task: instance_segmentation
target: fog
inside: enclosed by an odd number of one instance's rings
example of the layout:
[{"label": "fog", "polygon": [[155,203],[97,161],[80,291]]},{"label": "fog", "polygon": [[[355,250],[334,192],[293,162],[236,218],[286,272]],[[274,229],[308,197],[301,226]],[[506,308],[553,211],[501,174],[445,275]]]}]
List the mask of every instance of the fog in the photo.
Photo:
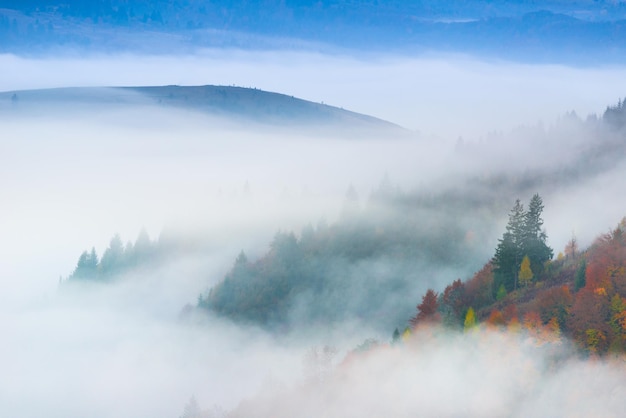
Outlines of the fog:
[{"label": "fog", "polygon": [[476,330],[470,333],[451,335],[436,329],[421,330],[413,339],[400,345],[380,348],[373,352],[353,354],[351,358],[338,366],[330,376],[322,374],[288,390],[281,391],[269,389],[243,403],[233,415],[239,417],[289,417],[322,416],[333,417],[356,416],[369,417],[456,416],[491,417],[501,416],[524,417],[547,417],[620,416],[626,403],[623,397],[626,387],[623,362],[585,362],[570,356],[570,347],[563,343],[539,344],[527,335],[486,330]]},{"label": "fog", "polygon": [[[204,314],[182,315],[183,309],[223,278],[242,249],[252,261],[266,254],[277,230],[299,233],[306,225],[339,221],[350,184],[357,190],[360,210],[371,204],[370,196],[385,176],[407,196],[458,194],[479,200],[474,206],[455,199],[454,207],[415,210],[428,227],[445,215],[475,236],[470,259],[446,268],[425,263],[409,278],[416,283],[404,300],[385,300],[384,310],[415,306],[428,286],[440,291],[453,279],[468,279],[491,256],[515,198],[526,200],[537,191],[544,199],[548,242],[558,254],[574,233],[583,248],[625,216],[622,186],[626,166],[619,154],[605,166],[582,166],[576,178],[557,175],[585,162],[585,152],[601,142],[598,132],[583,123],[588,113],[599,113],[618,100],[624,68],[576,68],[477,61],[468,57],[376,57],[287,52],[207,51],[193,56],[112,56],[36,58],[0,56],[0,91],[63,86],[180,85],[220,84],[258,87],[377,116],[415,131],[411,135],[371,137],[299,127],[226,120],[195,111],[144,104],[119,108],[107,105],[5,109],[0,115],[0,284],[0,329],[4,343],[0,349],[0,409],[2,414],[24,417],[179,417],[192,394],[204,409],[214,405],[253,417],[240,402],[248,398],[259,416],[277,416],[276,409],[291,411],[308,404],[295,415],[344,416],[360,410],[365,416],[448,415],[582,416],[592,409],[600,415],[617,416],[623,409],[624,379],[601,361],[589,364],[570,358],[567,342],[551,350],[538,349],[523,337],[495,334],[443,335],[418,346],[372,354],[348,367],[342,365],[322,389],[306,387],[303,361],[311,347],[336,346],[335,365],[367,337],[389,341],[393,327],[386,334],[358,318],[279,336]],[[176,256],[129,273],[112,284],[60,287],[58,283],[72,272],[81,252],[94,246],[101,256],[114,233],[132,242],[144,227],[153,239],[173,236],[180,248]],[[355,265],[350,274],[374,277],[400,267],[382,258]],[[290,314],[296,323],[306,311],[306,294]],[[593,377],[596,384],[573,401],[570,395]],[[331,304],[366,303],[364,290],[355,288],[355,299]],[[488,181],[493,178],[508,179],[500,189]],[[573,110],[583,119],[569,119],[563,115]],[[517,181],[528,174],[532,182]],[[320,395],[325,407],[317,410]]]}]

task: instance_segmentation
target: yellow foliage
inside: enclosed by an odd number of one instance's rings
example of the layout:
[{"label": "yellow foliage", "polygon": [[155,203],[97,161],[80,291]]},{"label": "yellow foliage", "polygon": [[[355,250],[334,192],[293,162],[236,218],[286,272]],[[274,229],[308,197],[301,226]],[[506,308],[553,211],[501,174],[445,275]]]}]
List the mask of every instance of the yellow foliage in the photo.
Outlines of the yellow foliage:
[{"label": "yellow foliage", "polygon": [[411,335],[412,335],[411,331],[409,327],[407,327],[404,331],[401,336],[402,341],[405,342],[410,339]]},{"label": "yellow foliage", "polygon": [[525,287],[529,285],[533,277],[533,273],[530,266],[530,261],[528,256],[524,256],[520,267],[519,276],[518,274],[520,285]]},{"label": "yellow foliage", "polygon": [[607,296],[607,293],[605,288],[603,287],[599,288],[596,288],[594,291],[595,294],[601,296]]},{"label": "yellow foliage", "polygon": [[588,348],[591,353],[595,353],[598,351],[598,347],[602,342],[606,341],[606,337],[603,332],[596,329],[587,329],[585,333],[586,333],[586,343]]},{"label": "yellow foliage", "polygon": [[464,323],[464,330],[469,330],[475,327],[476,326],[476,322],[475,313],[472,307],[470,307],[467,312]]}]

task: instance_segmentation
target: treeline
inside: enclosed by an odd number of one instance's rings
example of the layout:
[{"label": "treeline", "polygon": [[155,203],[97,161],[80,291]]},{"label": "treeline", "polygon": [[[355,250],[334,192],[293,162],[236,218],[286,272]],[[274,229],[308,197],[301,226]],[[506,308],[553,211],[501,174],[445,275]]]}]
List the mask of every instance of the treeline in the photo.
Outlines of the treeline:
[{"label": "treeline", "polygon": [[604,121],[609,125],[618,129],[620,129],[626,126],[626,97],[622,102],[621,98],[616,105],[610,106],[606,109],[603,115]]},{"label": "treeline", "polygon": [[142,229],[139,234],[134,244],[131,241],[124,245],[118,233],[111,240],[109,245],[103,254],[100,260],[94,247],[89,251],[84,251],[80,256],[74,271],[65,279],[69,282],[90,281],[108,281],[113,279],[118,275],[124,273],[153,261],[157,254],[159,248],[156,242],[151,240],[145,229]]},{"label": "treeline", "polygon": [[[565,336],[576,343],[584,353],[598,355],[626,352],[626,217],[614,230],[597,238],[590,248],[584,251],[579,250],[575,237],[570,241],[562,253],[558,254],[557,258],[545,260],[541,265],[537,262],[535,270],[516,259],[500,257],[501,251],[468,281],[455,280],[440,294],[429,288],[418,307],[416,315],[408,321],[410,325],[404,332],[411,334],[412,329],[426,323],[439,324],[455,329],[467,329],[482,324],[488,327],[505,328],[515,331],[524,330],[540,340],[557,341]],[[511,223],[515,221],[520,202],[516,202],[505,236],[510,233]],[[399,335],[397,328],[393,337],[398,339]],[[504,237],[499,244],[499,250],[505,241]],[[546,256],[549,249],[544,247]]]}]

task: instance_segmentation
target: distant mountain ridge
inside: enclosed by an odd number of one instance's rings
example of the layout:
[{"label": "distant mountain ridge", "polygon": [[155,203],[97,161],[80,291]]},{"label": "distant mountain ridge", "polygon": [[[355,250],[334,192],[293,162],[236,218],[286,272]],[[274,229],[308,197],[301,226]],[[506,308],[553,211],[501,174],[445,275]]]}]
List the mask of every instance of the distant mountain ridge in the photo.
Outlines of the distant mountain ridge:
[{"label": "distant mountain ridge", "polygon": [[117,0],[84,1],[80,0],[50,1],[35,0],[31,1],[5,1],[0,6],[0,52],[33,54],[54,51],[64,47],[88,51],[123,51],[161,53],[175,53],[209,47],[264,48],[290,48],[296,46],[337,47],[368,51],[420,52],[437,51],[471,53],[517,60],[594,63],[598,60],[623,63],[626,55],[623,41],[626,37],[626,2],[592,1],[474,1],[468,2],[427,0],[418,2],[378,1],[351,2],[346,0],[287,2],[278,0],[234,2],[226,0],[200,1],[177,0],[173,1]]},{"label": "distant mountain ridge", "polygon": [[77,105],[104,105],[109,106],[146,105],[169,106],[203,112],[212,115],[239,118],[265,123],[280,124],[313,124],[328,125],[339,124],[356,128],[393,131],[408,133],[409,131],[395,124],[377,118],[321,103],[317,103],[278,93],[270,92],[254,88],[210,85],[198,86],[170,86],[122,87],[76,87],[0,92],[0,112],[15,108],[24,109],[52,104]]}]

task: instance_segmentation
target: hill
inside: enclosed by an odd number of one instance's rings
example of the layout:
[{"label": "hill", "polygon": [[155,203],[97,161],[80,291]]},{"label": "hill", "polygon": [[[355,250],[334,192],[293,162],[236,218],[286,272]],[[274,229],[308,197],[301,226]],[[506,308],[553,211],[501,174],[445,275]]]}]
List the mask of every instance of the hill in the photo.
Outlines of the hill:
[{"label": "hill", "polygon": [[130,106],[166,106],[201,112],[211,115],[272,124],[291,125],[333,125],[366,130],[383,130],[406,134],[410,132],[397,125],[374,117],[353,112],[329,105],[309,101],[282,94],[244,87],[207,85],[203,86],[172,86],[133,87],[113,87],[107,88],[81,87],[15,91],[0,93],[0,112],[7,112],[49,109],[72,106],[87,109],[104,106],[111,108]]}]

